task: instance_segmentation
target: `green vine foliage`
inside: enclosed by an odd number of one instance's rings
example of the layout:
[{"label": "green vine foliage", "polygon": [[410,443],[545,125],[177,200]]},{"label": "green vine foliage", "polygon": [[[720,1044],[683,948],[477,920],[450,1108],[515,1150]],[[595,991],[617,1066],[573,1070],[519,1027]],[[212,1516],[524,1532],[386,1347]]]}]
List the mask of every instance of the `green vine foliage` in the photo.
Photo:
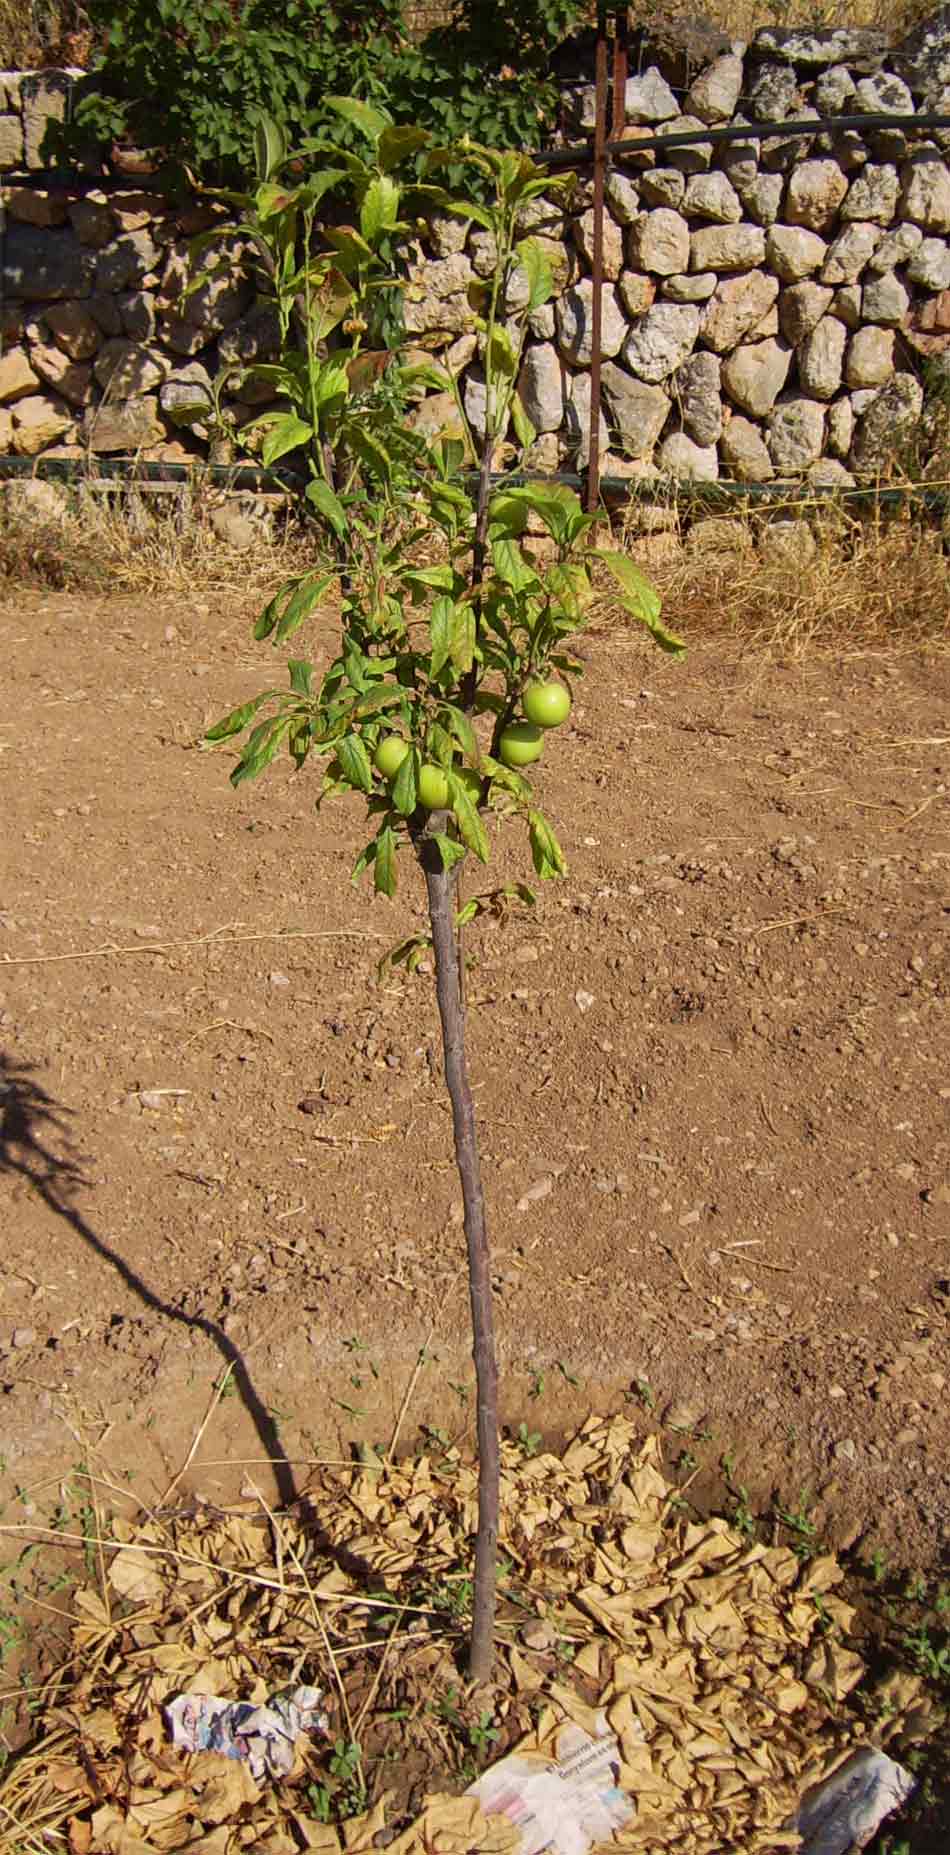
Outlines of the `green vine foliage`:
[{"label": "green vine foliage", "polygon": [[[564,874],[566,865],[555,831],[539,808],[531,783],[506,752],[507,731],[521,725],[526,688],[551,677],[567,686],[582,671],[571,641],[585,623],[595,566],[608,569],[621,605],[674,657],[683,646],[661,623],[659,598],[626,554],[593,546],[594,521],[571,489],[514,475],[491,482],[490,465],[511,422],[522,452],[536,439],[516,386],[528,319],[554,292],[544,243],[522,233],[523,216],[536,198],[571,188],[573,175],[554,180],[526,155],[440,144],[357,99],[336,97],[327,106],[362,141],[362,155],[322,140],[308,148],[311,172],[299,185],[285,183],[286,145],[275,124],[262,125],[257,138],[259,185],[241,200],[242,226],[274,295],[282,336],[280,362],[247,369],[273,389],[280,403],[257,420],[265,465],[293,452],[309,475],[304,500],[315,530],[315,564],[283,584],[256,621],[255,637],[280,646],[314,623],[333,637],[331,662],[319,677],[307,657],[289,660],[289,690],[271,686],[224,717],[206,736],[210,745],[242,743],[230,777],[234,785],[255,778],[283,752],[298,770],[313,756],[324,762],[320,799],[347,794],[362,801],[371,832],[353,876],[370,875],[377,893],[393,896],[403,852],[418,860],[433,842],[447,871],[467,858],[488,862],[492,827],[510,819],[526,827],[535,872],[542,880]],[[493,276],[471,287],[472,325],[482,352],[486,391],[484,429],[472,429],[456,377],[436,361],[408,364],[367,344],[375,301],[402,286],[389,254],[423,204],[485,227],[499,254]],[[433,442],[413,429],[407,395],[419,385],[448,395],[455,410]],[[462,168],[476,178],[487,202],[403,172],[422,159],[430,177]],[[352,224],[326,223],[320,206],[340,193],[349,197]],[[525,541],[531,527],[548,541],[548,559],[538,562]],[[411,966],[422,948],[416,937],[396,951]],[[204,256],[220,231],[195,240],[195,254]],[[467,904],[469,919],[487,898]]]},{"label": "green vine foliage", "polygon": [[[248,128],[268,117],[283,124],[291,145],[331,129],[326,96],[343,93],[386,110],[393,121],[426,128],[447,141],[465,136],[493,145],[531,147],[544,143],[552,130],[557,91],[550,78],[550,54],[585,11],[582,0],[521,0],[509,9],[492,0],[459,0],[451,22],[415,44],[406,30],[403,0],[190,0],[86,0],[99,49],[60,144],[61,157],[113,143],[158,150],[169,164],[220,186],[245,184]],[[336,125],[336,134],[355,149],[355,135]]]}]

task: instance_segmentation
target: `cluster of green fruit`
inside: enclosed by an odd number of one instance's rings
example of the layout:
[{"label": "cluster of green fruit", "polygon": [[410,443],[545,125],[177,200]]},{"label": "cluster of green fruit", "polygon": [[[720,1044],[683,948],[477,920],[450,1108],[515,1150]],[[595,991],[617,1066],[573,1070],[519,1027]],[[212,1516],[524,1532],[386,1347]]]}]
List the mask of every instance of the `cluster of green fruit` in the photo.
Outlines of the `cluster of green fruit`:
[{"label": "cluster of green fruit", "polygon": [[[530,765],[541,757],[545,730],[563,725],[570,713],[571,699],[568,689],[559,681],[530,683],[524,693],[522,705],[526,720],[509,723],[502,732],[498,744],[498,759],[506,766],[517,769]],[[448,807],[449,793],[444,771],[437,764],[426,762],[420,767],[417,782],[417,795],[420,805],[428,811]],[[374,758],[375,769],[389,782],[393,781],[409,749],[408,744],[400,735],[390,734],[380,740]],[[483,780],[474,769],[464,768],[457,774],[477,805],[481,796]]]}]

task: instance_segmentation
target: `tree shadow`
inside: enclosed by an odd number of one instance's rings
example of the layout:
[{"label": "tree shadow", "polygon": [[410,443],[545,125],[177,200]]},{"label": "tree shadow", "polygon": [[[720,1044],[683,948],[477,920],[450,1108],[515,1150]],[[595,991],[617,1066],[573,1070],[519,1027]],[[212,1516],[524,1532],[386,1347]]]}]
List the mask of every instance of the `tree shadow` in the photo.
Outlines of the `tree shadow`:
[{"label": "tree shadow", "polygon": [[291,1464],[282,1445],[278,1426],[254,1385],[241,1351],[218,1323],[205,1316],[186,1312],[161,1298],[95,1230],[73,1201],[77,1191],[92,1184],[83,1169],[84,1159],[75,1146],[70,1125],[72,1111],[53,1098],[36,1079],[34,1067],[16,1062],[0,1049],[0,1173],[16,1174],[25,1180],[53,1213],[64,1220],[99,1258],[108,1263],[145,1306],[167,1320],[208,1336],[231,1371],[235,1388],[253,1422],[266,1457],[272,1465],[282,1506],[300,1500]]}]

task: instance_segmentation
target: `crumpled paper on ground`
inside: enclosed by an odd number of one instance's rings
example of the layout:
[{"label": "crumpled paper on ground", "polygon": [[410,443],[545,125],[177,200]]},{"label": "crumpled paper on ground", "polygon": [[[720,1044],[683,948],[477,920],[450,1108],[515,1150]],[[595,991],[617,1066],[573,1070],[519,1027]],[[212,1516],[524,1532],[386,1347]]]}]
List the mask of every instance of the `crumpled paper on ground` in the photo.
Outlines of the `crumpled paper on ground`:
[{"label": "crumpled paper on ground", "polygon": [[887,1816],[904,1805],[916,1787],[916,1780],[903,1767],[873,1747],[862,1747],[845,1760],[832,1774],[805,1794],[798,1811],[795,1825],[804,1840],[801,1855],[844,1855],[845,1850],[865,1848]]},{"label": "crumpled paper on ground", "polygon": [[526,1748],[499,1761],[470,1786],[467,1794],[475,1796],[486,1816],[501,1815],[521,1829],[520,1855],[538,1855],[549,1848],[556,1855],[585,1855],[591,1845],[606,1842],[633,1815],[633,1805],[618,1786],[621,1755],[618,1742],[601,1714],[598,1735],[593,1738],[574,1722],[562,1725],[557,1732],[551,1758]]},{"label": "crumpled paper on ground", "polygon": [[302,1685],[271,1697],[263,1706],[243,1701],[230,1702],[199,1694],[184,1694],[165,1704],[164,1711],[176,1747],[189,1753],[208,1751],[247,1763],[254,1779],[288,1776],[293,1766],[297,1738],[304,1733],[327,1732],[327,1715],[318,1709],[323,1690]]}]

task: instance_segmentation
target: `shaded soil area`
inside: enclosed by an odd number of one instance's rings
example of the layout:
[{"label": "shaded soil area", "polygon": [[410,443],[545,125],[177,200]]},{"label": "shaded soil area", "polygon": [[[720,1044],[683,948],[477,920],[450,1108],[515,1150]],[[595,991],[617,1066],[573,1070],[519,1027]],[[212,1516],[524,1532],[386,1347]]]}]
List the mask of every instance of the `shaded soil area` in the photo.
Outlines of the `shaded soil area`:
[{"label": "shaded soil area", "polygon": [[[506,1419],[554,1439],[590,1410],[625,1408],[647,1431],[663,1417],[674,1463],[699,1503],[725,1455],[732,1487],[804,1505],[838,1545],[861,1536],[906,1563],[933,1565],[950,1509],[946,1448],[950,1247],[950,1043],[946,1016],[950,927],[950,657],[885,656],[750,663],[730,642],[697,640],[685,665],[669,665],[619,627],[595,631],[571,723],[551,744],[536,786],[572,864],[568,883],[542,888],[536,909],[468,933],[471,1063],[491,1216]],[[348,883],[365,832],[356,805],[313,813],[317,776],[283,767],[232,794],[226,757],[197,750],[201,729],[272,676],[275,659],[249,639],[249,612],[202,604],[176,609],[24,594],[0,610],[5,689],[0,735],[5,814],[0,930],[3,1117],[0,1396],[4,1488],[27,1514],[43,1506],[45,1479],[94,1448],[147,1499],[176,1476],[211,1408],[181,1484],[220,1499],[271,1457],[280,1496],[305,1484],[309,1459],[345,1459],[357,1443],[411,1446],[421,1423],[456,1440],[473,1428],[463,1242],[431,980],[375,975],[386,947],[423,925],[421,885],[408,865],[397,904],[371,903]],[[498,824],[490,884],[525,874],[527,848],[514,824]]]}]

